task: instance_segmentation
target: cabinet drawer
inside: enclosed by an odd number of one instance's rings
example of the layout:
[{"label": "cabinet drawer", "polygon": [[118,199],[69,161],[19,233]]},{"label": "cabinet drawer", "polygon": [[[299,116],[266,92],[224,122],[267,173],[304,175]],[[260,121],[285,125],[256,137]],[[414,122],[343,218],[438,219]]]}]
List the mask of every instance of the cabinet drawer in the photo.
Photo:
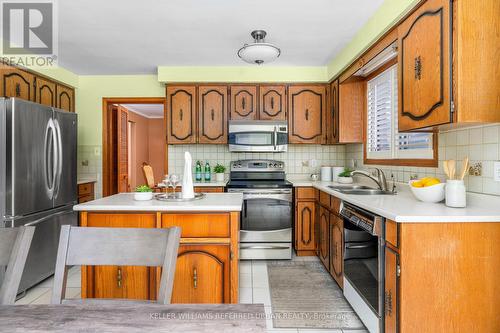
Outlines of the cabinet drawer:
[{"label": "cabinet drawer", "polygon": [[341,200],[339,198],[332,196],[330,196],[330,210],[337,214],[340,214],[340,204]]},{"label": "cabinet drawer", "polygon": [[314,200],[316,197],[316,193],[314,188],[312,187],[297,187],[299,188],[296,188],[295,196],[296,194],[296,199],[309,199]]},{"label": "cabinet drawer", "polygon": [[86,183],[82,184],[79,184],[78,187],[78,196],[93,195],[93,183]]},{"label": "cabinet drawer", "polygon": [[83,203],[88,202],[94,200],[94,195],[87,195],[83,196],[79,196],[78,199],[78,203]]},{"label": "cabinet drawer", "polygon": [[222,187],[213,187],[207,186],[209,187],[195,187],[194,190],[197,193],[220,193],[224,192],[224,188]]},{"label": "cabinet drawer", "polygon": [[226,238],[230,237],[230,219],[228,214],[201,214],[195,215],[191,213],[189,214],[162,214],[162,227],[166,228],[174,226],[182,227],[181,237],[185,238],[194,237],[204,237],[202,238],[219,237]]},{"label": "cabinet drawer", "polygon": [[331,196],[327,193],[320,191],[319,200],[321,205],[329,209],[330,207],[330,198]]}]

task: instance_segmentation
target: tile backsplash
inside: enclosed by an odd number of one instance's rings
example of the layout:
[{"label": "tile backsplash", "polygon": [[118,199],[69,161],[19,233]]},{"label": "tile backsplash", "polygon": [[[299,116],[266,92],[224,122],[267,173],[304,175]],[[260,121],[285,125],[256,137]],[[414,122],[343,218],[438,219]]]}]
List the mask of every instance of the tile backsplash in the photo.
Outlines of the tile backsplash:
[{"label": "tile backsplash", "polygon": [[96,179],[95,192],[96,198],[100,198],[102,195],[102,165],[101,150],[101,146],[87,145],[79,145],[77,151],[77,179]]},{"label": "tile backsplash", "polygon": [[292,177],[307,176],[318,171],[322,165],[340,166],[344,166],[345,150],[345,146],[297,145],[292,144],[288,146],[288,151],[283,153],[238,153],[230,152],[227,145],[170,145],[168,148],[168,170],[170,174],[182,174],[184,163],[184,152],[189,151],[193,159],[193,165],[198,159],[204,163],[208,161],[212,169],[218,162],[227,167],[226,173],[229,173],[229,166],[231,161],[242,159],[272,159],[285,162],[286,171],[287,175]]},{"label": "tile backsplash", "polygon": [[[363,165],[363,144],[350,144],[346,145],[345,153],[346,165],[352,167],[354,163],[359,168],[380,167],[389,178],[392,173],[398,182],[408,182],[411,176],[416,175],[420,178],[426,176],[435,176],[443,181],[445,180],[445,176],[442,165],[444,160],[453,159],[460,161],[468,156],[470,160],[471,165],[478,162],[482,164],[482,176],[477,176],[467,175],[464,180],[468,191],[473,192],[488,194],[500,195],[500,182],[495,182],[493,178],[493,164],[500,159],[500,146],[499,142],[500,134],[500,125],[497,124],[463,129],[456,129],[440,133],[438,140],[439,149],[438,153],[439,157],[439,168],[417,167],[410,167]],[[457,168],[461,169],[461,162],[458,162]]]}]

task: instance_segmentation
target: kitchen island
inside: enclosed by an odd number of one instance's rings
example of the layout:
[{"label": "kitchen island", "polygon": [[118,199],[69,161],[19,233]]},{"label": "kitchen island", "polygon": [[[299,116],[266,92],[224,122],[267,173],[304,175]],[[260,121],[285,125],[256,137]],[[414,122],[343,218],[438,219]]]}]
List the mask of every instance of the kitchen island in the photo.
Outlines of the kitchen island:
[{"label": "kitchen island", "polygon": [[[147,201],[134,201],[132,193],[122,193],[74,206],[75,210],[80,212],[80,226],[85,227],[157,228],[166,228],[178,225],[182,230],[172,298],[172,303],[238,303],[238,267],[239,253],[238,248],[240,215],[243,199],[240,193],[207,193],[203,199],[184,202],[167,202],[155,200]],[[160,267],[110,266],[87,266],[82,268],[81,298],[104,298],[155,299],[161,274]]]}]

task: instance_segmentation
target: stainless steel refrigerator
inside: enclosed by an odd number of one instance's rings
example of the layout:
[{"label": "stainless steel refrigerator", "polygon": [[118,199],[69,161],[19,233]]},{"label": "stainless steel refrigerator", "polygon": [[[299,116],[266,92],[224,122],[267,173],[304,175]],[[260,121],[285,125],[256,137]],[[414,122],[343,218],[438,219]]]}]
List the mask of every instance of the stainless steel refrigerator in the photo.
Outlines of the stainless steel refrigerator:
[{"label": "stainless steel refrigerator", "polygon": [[[77,215],[72,208],[77,200],[77,115],[69,112],[27,101],[14,98],[0,98],[0,227],[14,227],[29,225],[36,227],[34,236],[27,260],[19,290],[21,292],[50,276],[54,273],[61,224],[77,225]],[[0,269],[0,280],[4,270]]]}]

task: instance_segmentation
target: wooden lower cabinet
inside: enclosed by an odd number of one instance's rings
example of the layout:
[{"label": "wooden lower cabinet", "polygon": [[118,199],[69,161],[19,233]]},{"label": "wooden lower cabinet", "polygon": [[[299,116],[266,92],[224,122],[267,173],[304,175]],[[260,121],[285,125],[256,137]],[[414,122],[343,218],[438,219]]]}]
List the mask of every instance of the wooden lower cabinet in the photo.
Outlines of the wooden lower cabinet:
[{"label": "wooden lower cabinet", "polygon": [[[103,227],[150,228],[178,226],[182,227],[181,242],[178,253],[172,298],[172,303],[238,303],[238,252],[239,216],[238,212],[200,213],[189,212],[185,213],[123,213],[117,212],[103,213],[81,212],[81,225],[85,227]],[[155,300],[159,286],[161,267],[109,266],[83,266],[82,271],[82,298],[114,298]]]},{"label": "wooden lower cabinet", "polygon": [[385,319],[385,333],[394,333],[399,332],[398,323],[398,312],[397,307],[398,303],[399,263],[399,254],[394,250],[386,246],[385,253],[385,284],[384,297]]},{"label": "wooden lower cabinet", "polygon": [[330,273],[340,287],[343,288],[343,249],[344,245],[343,240],[343,219],[335,214],[330,213],[330,232],[329,236],[330,242],[330,263],[329,267]]},{"label": "wooden lower cabinet", "polygon": [[319,212],[319,257],[322,262],[328,270],[330,265],[329,247],[330,225],[329,227],[330,222],[329,221],[330,217],[329,211],[324,207],[320,205]]},{"label": "wooden lower cabinet", "polygon": [[304,254],[305,255],[313,255],[316,248],[315,225],[315,207],[316,205],[314,201],[300,201],[296,203],[296,213],[295,217],[296,221],[295,236],[295,248],[298,255]]},{"label": "wooden lower cabinet", "polygon": [[212,245],[180,245],[173,290],[172,303],[229,303],[230,299],[229,281],[229,270],[230,250],[228,245]]}]

